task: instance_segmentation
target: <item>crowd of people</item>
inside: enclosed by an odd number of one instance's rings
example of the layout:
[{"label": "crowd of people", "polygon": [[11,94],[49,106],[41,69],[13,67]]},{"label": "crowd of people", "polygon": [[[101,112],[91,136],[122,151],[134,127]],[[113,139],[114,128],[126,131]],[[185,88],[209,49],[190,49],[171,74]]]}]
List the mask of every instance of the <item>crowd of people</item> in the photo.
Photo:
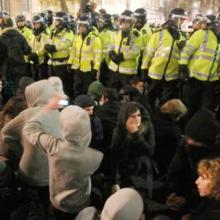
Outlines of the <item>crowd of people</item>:
[{"label": "crowd of people", "polygon": [[220,47],[220,16],[197,14],[193,20],[193,32],[188,33],[181,31],[181,26],[187,18],[187,12],[181,8],[172,9],[166,22],[156,29],[147,24],[146,9],[139,8],[134,11],[126,10],[119,16],[108,14],[104,8],[96,12],[93,2],[87,1],[86,13],[75,18],[63,12],[46,11],[33,16],[31,24],[27,22],[24,15],[15,16],[15,25],[7,12],[0,12],[0,75],[1,79],[0,148],[0,215],[3,220],[161,220],[216,220],[220,218],[220,99]]}]

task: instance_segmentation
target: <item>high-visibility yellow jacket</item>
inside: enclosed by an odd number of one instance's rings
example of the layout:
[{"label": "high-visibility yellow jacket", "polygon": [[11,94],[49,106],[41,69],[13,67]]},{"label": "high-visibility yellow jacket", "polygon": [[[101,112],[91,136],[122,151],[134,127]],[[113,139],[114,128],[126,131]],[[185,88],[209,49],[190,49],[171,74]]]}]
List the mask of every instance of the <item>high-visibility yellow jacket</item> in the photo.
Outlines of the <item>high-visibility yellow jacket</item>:
[{"label": "high-visibility yellow jacket", "polygon": [[108,49],[112,40],[113,32],[107,29],[105,29],[99,33],[99,35],[102,45],[102,55],[104,60],[105,58],[106,64],[109,64],[110,60],[108,53]]},{"label": "high-visibility yellow jacket", "polygon": [[218,71],[219,64],[220,58],[220,50],[217,38],[213,31],[211,30],[198,30],[193,34],[187,42],[181,54],[181,58],[179,62],[179,64],[183,64],[188,65],[189,70],[190,72],[190,76],[202,81],[214,81],[218,80],[220,75]]},{"label": "high-visibility yellow jacket", "polygon": [[93,32],[90,32],[83,40],[81,35],[76,35],[74,39],[70,53],[70,57],[68,61],[68,64],[72,64],[72,69],[78,69],[83,72],[90,72],[92,69],[99,70],[102,59],[102,47],[100,38]]},{"label": "high-visibility yellow jacket", "polygon": [[116,54],[122,53],[123,55],[124,61],[122,61],[118,64],[114,63],[111,59],[108,66],[110,70],[124,74],[131,75],[135,75],[137,74],[138,60],[141,50],[143,46],[143,37],[138,31],[134,30],[133,29],[130,33],[129,37],[122,38],[122,31],[115,32],[113,35],[112,41],[110,45],[109,51],[114,50]]},{"label": "high-visibility yellow jacket", "polygon": [[19,32],[24,36],[30,46],[31,41],[33,38],[33,31],[29,28],[25,26],[21,29],[18,29]]},{"label": "high-visibility yellow jacket", "polygon": [[[151,36],[152,36],[152,31],[148,25],[146,23],[139,31],[140,34],[143,35],[143,46],[142,50],[144,50],[146,46],[149,41]],[[137,30],[138,31],[135,27],[134,30]]]},{"label": "high-visibility yellow jacket", "polygon": [[157,80],[165,79],[167,81],[174,80],[178,79],[178,62],[180,54],[180,51],[178,45],[178,41],[173,39],[173,38],[167,29],[163,29],[159,31],[154,33],[153,34],[150,39],[144,52],[143,58],[143,62],[141,68],[142,69],[148,69],[148,74],[150,78]]},{"label": "high-visibility yellow jacket", "polygon": [[56,29],[55,28],[52,32],[48,43],[52,45],[55,45],[56,49],[56,52],[50,53],[48,53],[50,60],[49,58],[48,64],[54,66],[63,65],[67,64],[68,58],[69,60],[70,50],[71,46],[74,38],[74,36],[73,32],[66,29],[64,29],[58,33],[56,33]]},{"label": "high-visibility yellow jacket", "polygon": [[44,48],[44,45],[48,42],[49,38],[49,34],[46,30],[44,31],[38,35],[33,37],[30,43],[31,49],[32,47],[32,52],[37,54],[38,56],[39,65],[40,63],[41,65],[44,61],[45,56],[46,52]]}]

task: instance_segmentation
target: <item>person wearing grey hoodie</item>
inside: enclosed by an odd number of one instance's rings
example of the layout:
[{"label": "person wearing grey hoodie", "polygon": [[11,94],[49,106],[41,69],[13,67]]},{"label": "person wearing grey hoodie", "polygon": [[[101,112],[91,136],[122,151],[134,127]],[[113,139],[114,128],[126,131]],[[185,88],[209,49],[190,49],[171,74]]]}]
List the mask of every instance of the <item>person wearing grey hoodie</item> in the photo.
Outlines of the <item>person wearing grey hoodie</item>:
[{"label": "person wearing grey hoodie", "polygon": [[131,188],[123,188],[118,191],[110,196],[105,203],[104,206],[103,210],[100,212],[93,207],[88,207],[81,211],[75,219],[76,220],[139,220],[141,219],[144,207],[142,198],[138,192]]},{"label": "person wearing grey hoodie", "polygon": [[38,143],[47,154],[49,161],[50,185],[50,199],[52,204],[55,208],[55,213],[58,220],[65,219],[65,220],[72,219],[82,209],[89,205],[89,201],[91,190],[91,183],[90,176],[98,169],[103,157],[102,153],[89,147],[91,139],[91,129],[89,116],[86,111],[79,107],[70,105],[62,110],[60,114],[60,119],[62,138],[57,138],[45,131],[45,126],[49,117],[59,106],[59,97],[54,97],[43,110],[42,110],[33,118],[27,123],[24,129],[24,135],[33,145]]},{"label": "person wearing grey hoodie", "polygon": [[[38,191],[46,212],[49,204],[49,193],[48,189],[49,181],[49,177],[48,160],[46,155],[41,149],[37,147],[37,144],[31,144],[27,139],[22,133],[23,128],[27,121],[28,121],[43,107],[54,94],[54,90],[52,86],[48,83],[48,80],[41,80],[30,85],[26,87],[25,91],[25,95],[28,107],[6,125],[3,129],[1,135],[0,150],[0,154],[6,157],[13,162],[19,178],[20,182],[30,187],[34,187]],[[44,127],[45,131],[50,133],[57,137],[60,137],[60,130],[58,118],[59,118],[59,111],[57,110],[52,112],[48,118],[46,126]]]}]

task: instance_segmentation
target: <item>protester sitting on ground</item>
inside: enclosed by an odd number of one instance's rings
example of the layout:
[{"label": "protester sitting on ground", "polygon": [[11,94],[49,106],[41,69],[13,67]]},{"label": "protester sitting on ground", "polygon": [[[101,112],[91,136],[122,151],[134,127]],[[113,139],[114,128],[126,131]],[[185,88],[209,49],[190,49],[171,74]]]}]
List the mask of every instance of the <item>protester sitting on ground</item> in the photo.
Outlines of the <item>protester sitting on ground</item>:
[{"label": "protester sitting on ground", "polygon": [[198,165],[198,173],[199,177],[197,179],[195,183],[197,187],[199,194],[202,198],[202,200],[200,204],[189,214],[184,215],[181,220],[219,220],[220,218],[220,158],[218,157],[219,158],[205,159],[200,161]]},{"label": "protester sitting on ground", "polygon": [[77,106],[68,106],[61,111],[60,115],[60,119],[62,138],[57,138],[46,131],[45,132],[45,127],[50,116],[59,106],[60,97],[53,97],[50,101],[38,114],[27,123],[24,129],[24,136],[34,145],[38,143],[41,148],[46,152],[49,160],[50,184],[50,199],[55,210],[55,214],[58,220],[64,219],[67,220],[71,219],[72,220],[75,215],[84,208],[89,205],[89,201],[91,190],[91,183],[90,176],[98,169],[103,157],[102,153],[94,149],[88,147],[91,140],[91,131],[89,115],[85,110]]},{"label": "protester sitting on ground", "polygon": [[141,197],[138,192],[131,188],[123,188],[118,191],[109,197],[105,203],[103,210],[101,211],[96,210],[94,207],[90,207],[86,208],[79,213],[75,220],[141,220],[141,218],[143,211],[143,201]]},{"label": "protester sitting on ground", "polygon": [[88,114],[90,118],[91,129],[92,133],[92,137],[91,142],[89,146],[103,152],[105,151],[105,146],[102,145],[104,144],[103,142],[104,138],[103,133],[102,123],[99,117],[98,117],[94,114],[95,102],[90,96],[86,95],[80,95],[76,97],[74,101],[74,104],[84,109]]},{"label": "protester sitting on ground", "polygon": [[9,99],[5,105],[3,109],[4,110],[0,112],[0,132],[4,126],[15,117],[22,111],[27,108],[27,106],[26,102],[23,97],[24,96],[18,95]]},{"label": "protester sitting on ground", "polygon": [[178,219],[182,213],[193,208],[198,204],[201,199],[196,192],[195,182],[197,177],[196,167],[199,161],[205,158],[210,157],[216,157],[220,154],[220,150],[219,143],[217,143],[217,137],[220,131],[220,126],[216,118],[214,113],[209,110],[204,109],[197,112],[191,119],[187,124],[185,128],[185,137],[180,142],[176,152],[172,161],[171,162],[167,172],[166,189],[162,187],[160,191],[159,191],[157,200],[163,198],[165,193],[165,202],[170,209],[170,214],[171,219]]},{"label": "protester sitting on ground", "polygon": [[143,196],[148,198],[151,197],[152,189],[152,183],[153,174],[152,161],[151,159],[154,152],[154,132],[152,124],[150,118],[149,113],[145,110],[143,106],[135,102],[129,102],[124,105],[121,108],[118,115],[118,119],[116,127],[114,131],[109,159],[108,177],[112,185],[112,192],[116,191],[120,188],[128,187],[132,187],[140,191]]},{"label": "protester sitting on ground", "polygon": [[[12,120],[3,128],[2,133],[0,145],[1,154],[8,158],[11,164],[13,164],[13,168],[17,171],[17,175],[21,184],[27,185],[29,187],[33,187],[38,192],[45,209],[45,215],[49,214],[48,213],[49,199],[49,191],[48,187],[49,183],[49,176],[48,161],[47,157],[43,151],[38,148],[38,144],[31,144],[26,137],[22,133],[24,125],[36,114],[38,113],[54,94],[54,90],[52,86],[48,83],[48,80],[41,80],[26,87],[25,92],[26,99],[28,108],[23,111]],[[59,115],[59,111],[53,111],[50,116],[45,127],[44,128],[45,132],[50,133],[57,137],[61,136],[60,132]]]},{"label": "protester sitting on ground", "polygon": [[180,128],[178,124],[179,119],[185,114],[186,114],[187,110],[186,106],[178,99],[171,99],[166,102],[161,106],[159,110],[154,113],[152,117],[152,121],[154,126],[155,134],[155,143],[156,141],[154,158],[159,172],[159,177],[163,177],[166,173],[170,163],[176,151],[179,142],[182,137],[182,133]]}]

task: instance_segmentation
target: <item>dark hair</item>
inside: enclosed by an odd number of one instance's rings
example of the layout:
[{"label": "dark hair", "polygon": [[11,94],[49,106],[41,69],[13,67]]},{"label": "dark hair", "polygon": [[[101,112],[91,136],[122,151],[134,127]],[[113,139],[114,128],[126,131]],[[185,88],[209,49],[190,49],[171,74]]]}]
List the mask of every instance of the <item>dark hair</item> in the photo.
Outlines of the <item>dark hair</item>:
[{"label": "dark hair", "polygon": [[119,99],[117,90],[112,88],[107,88],[105,87],[102,92],[102,94],[104,97],[109,99],[109,101],[117,101]]}]

